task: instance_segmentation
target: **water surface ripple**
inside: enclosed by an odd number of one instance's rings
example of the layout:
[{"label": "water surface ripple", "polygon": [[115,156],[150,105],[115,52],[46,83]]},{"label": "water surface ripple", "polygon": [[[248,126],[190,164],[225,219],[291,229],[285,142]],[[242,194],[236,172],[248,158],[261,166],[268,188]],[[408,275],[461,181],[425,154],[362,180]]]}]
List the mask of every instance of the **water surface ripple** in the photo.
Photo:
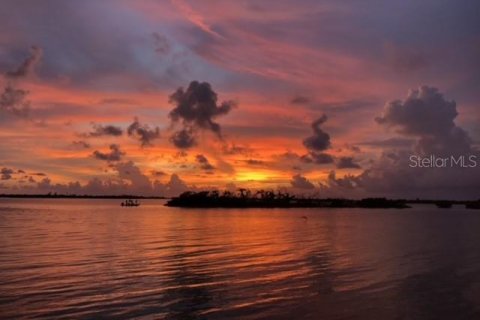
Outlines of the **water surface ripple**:
[{"label": "water surface ripple", "polygon": [[0,319],[7,319],[320,319],[480,319],[480,212],[455,206],[451,209],[438,209],[431,206],[417,206],[408,210],[382,209],[187,209],[163,207],[163,201],[155,200],[145,201],[139,208],[121,208],[117,200],[26,200],[0,199]]}]

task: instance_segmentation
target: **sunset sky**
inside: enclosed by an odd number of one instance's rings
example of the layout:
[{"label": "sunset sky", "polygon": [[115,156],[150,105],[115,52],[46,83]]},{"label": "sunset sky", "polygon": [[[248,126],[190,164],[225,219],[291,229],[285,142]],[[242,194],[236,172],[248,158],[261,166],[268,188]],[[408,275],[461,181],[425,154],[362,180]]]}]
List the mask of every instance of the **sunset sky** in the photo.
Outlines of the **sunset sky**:
[{"label": "sunset sky", "polygon": [[[0,2],[0,175],[0,193],[58,193],[173,195],[185,190],[209,188],[232,189],[240,187],[291,190],[298,193],[352,197],[371,196],[444,198],[480,198],[480,42],[480,2],[476,0],[454,1],[433,0],[363,1],[190,1],[184,0],[92,1],[7,1]],[[478,156],[478,166],[474,168],[409,168],[409,155],[431,156]]]}]

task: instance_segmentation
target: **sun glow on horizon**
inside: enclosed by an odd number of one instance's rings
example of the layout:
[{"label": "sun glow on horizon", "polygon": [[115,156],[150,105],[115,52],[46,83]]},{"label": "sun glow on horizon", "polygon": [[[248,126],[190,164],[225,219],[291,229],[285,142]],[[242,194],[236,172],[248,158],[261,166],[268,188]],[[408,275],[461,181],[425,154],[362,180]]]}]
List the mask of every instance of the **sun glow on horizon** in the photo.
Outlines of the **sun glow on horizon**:
[{"label": "sun glow on horizon", "polygon": [[236,175],[235,180],[240,182],[253,181],[263,181],[268,180],[271,178],[271,174],[265,172],[253,171],[247,171],[243,172],[238,172]]}]

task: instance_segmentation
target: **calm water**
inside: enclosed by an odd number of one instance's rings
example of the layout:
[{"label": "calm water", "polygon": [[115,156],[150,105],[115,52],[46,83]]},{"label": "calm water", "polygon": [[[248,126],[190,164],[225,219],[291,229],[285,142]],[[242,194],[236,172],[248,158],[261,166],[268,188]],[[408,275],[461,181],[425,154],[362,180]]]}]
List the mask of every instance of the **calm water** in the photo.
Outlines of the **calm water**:
[{"label": "calm water", "polygon": [[439,209],[429,206],[419,206],[409,210],[321,209],[210,209],[206,210],[166,208],[161,201],[144,201],[140,208],[121,208],[116,200],[0,200],[0,318],[83,319],[125,318],[158,319],[480,319],[480,212],[461,208]]}]

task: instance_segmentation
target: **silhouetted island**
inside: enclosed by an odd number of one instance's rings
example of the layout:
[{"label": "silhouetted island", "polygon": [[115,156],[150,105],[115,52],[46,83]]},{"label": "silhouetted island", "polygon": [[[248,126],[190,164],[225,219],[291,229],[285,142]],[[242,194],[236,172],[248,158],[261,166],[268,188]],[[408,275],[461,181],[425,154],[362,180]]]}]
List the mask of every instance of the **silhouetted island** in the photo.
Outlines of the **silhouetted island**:
[{"label": "silhouetted island", "polygon": [[259,190],[255,192],[245,189],[240,189],[235,193],[228,191],[221,192],[217,191],[184,192],[180,196],[172,198],[164,205],[172,207],[211,208],[309,208],[323,207],[328,208],[411,208],[407,205],[406,200],[392,200],[384,198],[368,198],[357,200],[334,198],[329,198],[325,199],[297,197],[288,193]]}]

